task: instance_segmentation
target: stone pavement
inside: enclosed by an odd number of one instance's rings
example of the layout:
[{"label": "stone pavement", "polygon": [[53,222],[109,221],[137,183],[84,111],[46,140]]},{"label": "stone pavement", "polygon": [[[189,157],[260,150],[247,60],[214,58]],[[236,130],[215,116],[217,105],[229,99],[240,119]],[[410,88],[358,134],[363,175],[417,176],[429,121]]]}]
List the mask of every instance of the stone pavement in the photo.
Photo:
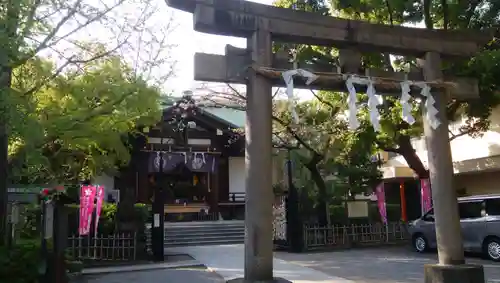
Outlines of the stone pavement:
[{"label": "stone pavement", "polygon": [[[381,247],[379,248],[366,248],[327,252],[297,254],[285,253],[281,252],[275,253],[275,257],[285,260],[289,262],[351,280],[356,283],[423,283],[424,279],[423,268],[424,264],[433,263],[437,262],[437,253],[419,254],[414,252],[408,247]],[[468,256],[467,262],[473,264],[478,264],[483,265],[487,282],[492,283],[500,283],[500,263],[484,260],[477,256]]]},{"label": "stone pavement", "polygon": [[224,283],[225,281],[222,277],[213,272],[200,268],[184,268],[182,269],[160,269],[143,271],[129,272],[112,273],[97,275],[86,276],[82,279],[81,283],[167,283]]},{"label": "stone pavement", "polygon": [[[384,248],[368,248],[339,251],[296,254],[279,252],[275,253],[274,268],[274,276],[284,278],[297,283],[399,283],[423,283],[423,264],[438,262],[436,253],[418,254],[405,247],[386,247]],[[166,283],[220,283],[243,276],[243,266],[244,262],[243,245],[223,245],[219,246],[206,246],[169,248],[166,252],[190,254],[196,260],[191,262],[206,265],[208,269],[192,267],[194,268],[158,269],[145,271],[123,272],[86,276],[83,283]],[[478,257],[468,257],[467,263],[484,265],[486,279],[488,283],[500,283],[500,263],[483,260]]]},{"label": "stone pavement", "polygon": [[171,263],[166,262],[164,263],[159,263],[145,264],[133,265],[115,266],[105,267],[85,268],[82,272],[83,275],[90,275],[110,273],[130,272],[141,271],[153,270],[158,269],[168,269],[186,267],[196,267],[201,265],[200,263],[194,260],[188,260],[184,261]]},{"label": "stone pavement", "polygon": [[[185,247],[171,248],[167,249],[168,252],[188,254],[211,270],[219,274],[226,280],[230,280],[243,277],[244,271],[244,249],[242,244],[237,245],[200,246],[192,247]],[[274,265],[274,277],[280,277],[296,283],[318,283],[322,282],[335,283],[355,283],[352,281],[348,280],[332,275],[328,275],[323,272],[296,264],[291,264],[286,261],[275,258],[273,263]]]}]

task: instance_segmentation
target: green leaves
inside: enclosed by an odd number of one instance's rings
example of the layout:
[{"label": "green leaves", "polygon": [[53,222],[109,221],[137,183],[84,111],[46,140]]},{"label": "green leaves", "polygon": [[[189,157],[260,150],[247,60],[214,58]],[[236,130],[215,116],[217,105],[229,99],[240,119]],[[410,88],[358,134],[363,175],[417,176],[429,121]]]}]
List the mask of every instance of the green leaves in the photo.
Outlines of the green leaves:
[{"label": "green leaves", "polygon": [[[299,103],[296,108],[300,121],[297,125],[292,120],[287,107],[277,107],[274,115],[280,122],[275,124],[274,130],[279,136],[281,141],[288,145],[292,144],[298,147],[292,156],[296,163],[300,164],[294,173],[295,176],[302,176],[296,181],[298,186],[307,186],[307,182],[311,179],[311,175],[303,171],[306,167],[308,171],[317,170],[323,175],[322,180],[314,179],[318,188],[324,187],[327,191],[319,194],[326,194],[329,199],[338,196],[344,196],[348,191],[354,194],[370,190],[373,183],[380,178],[380,173],[376,165],[371,159],[375,150],[373,143],[375,133],[371,130],[349,131],[343,110],[344,106],[341,96],[334,93],[324,92],[317,94],[317,100]],[[329,101],[328,105],[319,101]]]},{"label": "green leaves", "polygon": [[[500,21],[500,1],[459,1],[454,4],[446,5],[444,1],[398,0],[330,0],[329,15],[339,17],[393,25],[421,25],[424,21],[427,28],[472,29],[479,30],[496,26]],[[466,134],[476,138],[490,127],[489,117],[493,108],[500,104],[500,96],[498,80],[500,73],[500,46],[497,39],[493,39],[485,49],[470,60],[448,60],[444,66],[444,72],[451,76],[465,76],[475,78],[479,80],[480,99],[468,101],[452,101],[448,106],[447,115],[451,122],[465,122],[451,135],[450,140]],[[413,106],[412,112],[417,122],[411,126],[401,119],[401,106],[397,97],[385,97],[384,104],[380,107],[382,132],[373,133],[366,108],[362,107],[358,113],[362,125],[358,132],[372,133],[362,138],[368,143],[375,144],[381,149],[394,152],[413,158],[406,158],[410,167],[423,169],[416,173],[420,175],[428,174],[425,168],[418,158],[414,158],[415,154],[410,139],[423,135],[421,110],[417,99],[411,102]],[[278,50],[286,50],[291,47],[298,51],[298,60],[302,62],[314,62],[334,69],[338,59],[338,51],[334,48],[299,45],[281,44],[274,47]],[[362,63],[365,68],[374,68],[392,71],[393,69],[406,71],[415,66],[416,58],[369,52],[362,55]],[[321,92],[321,102],[337,110],[345,110],[345,95],[331,92]],[[304,1],[301,10],[316,11],[318,7],[326,7],[324,1]],[[282,0],[276,4],[282,7],[290,7],[298,1]],[[366,98],[361,95],[360,99],[363,104]]]},{"label": "green leaves", "polygon": [[[138,125],[152,125],[159,119],[160,111],[159,106],[160,92],[132,73],[129,67],[118,57],[111,57],[88,65],[85,72],[76,71],[55,77],[43,88],[27,96],[25,91],[37,83],[44,72],[54,72],[52,66],[45,61],[37,59],[29,62],[15,71],[14,89],[10,97],[12,105],[16,105],[11,120],[12,130],[10,134],[10,156],[14,175],[17,179],[28,178],[39,183],[52,182],[68,183],[88,178],[94,175],[115,170],[117,166],[125,164],[129,161],[129,147],[126,141],[126,136],[135,131]],[[31,70],[29,78],[22,70]]]}]

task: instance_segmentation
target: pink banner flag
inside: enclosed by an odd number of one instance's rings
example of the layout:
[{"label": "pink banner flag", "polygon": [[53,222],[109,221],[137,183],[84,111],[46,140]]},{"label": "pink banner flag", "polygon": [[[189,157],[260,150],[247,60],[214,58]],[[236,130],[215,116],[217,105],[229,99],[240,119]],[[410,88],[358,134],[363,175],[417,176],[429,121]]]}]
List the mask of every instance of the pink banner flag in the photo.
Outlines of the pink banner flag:
[{"label": "pink banner flag", "polygon": [[425,213],[429,211],[432,207],[431,185],[429,179],[422,179],[420,180],[421,184],[421,201],[423,213]]},{"label": "pink banner flag", "polygon": [[96,194],[96,187],[92,186],[82,185],[80,193],[80,208],[79,231],[79,235],[87,235],[90,233],[90,229],[92,220],[92,215],[94,207],[94,202]]},{"label": "pink banner flag", "polygon": [[383,222],[383,223],[387,223],[387,214],[386,210],[385,193],[384,183],[382,181],[376,188],[376,194],[378,207],[381,218]]},{"label": "pink banner flag", "polygon": [[97,237],[98,230],[98,226],[100,215],[102,210],[102,206],[104,198],[104,193],[105,191],[103,186],[98,186],[97,188],[97,192],[96,211],[95,230],[95,234]]}]

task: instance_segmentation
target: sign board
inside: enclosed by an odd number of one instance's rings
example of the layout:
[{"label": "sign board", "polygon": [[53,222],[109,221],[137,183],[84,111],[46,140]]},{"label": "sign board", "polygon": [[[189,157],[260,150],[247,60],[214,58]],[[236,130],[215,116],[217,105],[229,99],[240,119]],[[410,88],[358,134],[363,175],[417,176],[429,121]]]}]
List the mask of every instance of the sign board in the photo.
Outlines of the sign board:
[{"label": "sign board", "polygon": [[52,201],[48,201],[45,203],[44,220],[44,238],[47,239],[51,239],[53,236],[54,215],[54,205]]},{"label": "sign board", "polygon": [[19,204],[15,203],[11,205],[10,223],[14,224],[18,224],[19,222],[20,209]]},{"label": "sign board", "polygon": [[13,188],[9,188],[7,189],[8,193],[13,193],[30,194],[36,194],[40,193],[43,189],[42,187],[17,187]]},{"label": "sign board", "polygon": [[154,214],[153,223],[153,227],[156,228],[160,227],[160,215],[156,213]]},{"label": "sign board", "polygon": [[11,187],[7,189],[7,194],[8,202],[13,203],[13,202],[24,203],[35,203],[38,201],[38,197],[39,193],[43,190],[43,187]]},{"label": "sign board", "polygon": [[348,210],[348,217],[351,218],[363,218],[368,217],[369,212],[368,203],[367,201],[349,201],[347,202]]}]

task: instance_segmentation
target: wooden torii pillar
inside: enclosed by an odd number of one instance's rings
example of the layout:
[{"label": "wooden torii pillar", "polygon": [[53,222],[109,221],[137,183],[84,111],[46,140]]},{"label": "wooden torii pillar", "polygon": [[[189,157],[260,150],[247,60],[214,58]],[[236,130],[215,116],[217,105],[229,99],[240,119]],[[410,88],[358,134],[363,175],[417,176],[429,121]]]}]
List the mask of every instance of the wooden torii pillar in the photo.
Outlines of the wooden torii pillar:
[{"label": "wooden torii pillar", "polygon": [[[331,46],[337,47],[345,51],[340,53],[348,56],[341,71],[355,73],[357,69],[352,59],[360,52],[367,51],[372,52],[376,51],[421,57],[426,61],[422,72],[406,74],[368,70],[370,77],[376,77],[375,86],[379,93],[400,93],[399,80],[426,80],[432,88],[441,125],[435,130],[426,123],[424,130],[426,138],[435,212],[436,230],[440,265],[426,267],[426,282],[474,282],[470,274],[482,274],[482,267],[465,266],[455,189],[453,185],[453,170],[450,146],[448,140],[448,123],[445,113],[447,96],[442,92],[450,93],[457,99],[465,99],[478,96],[477,81],[465,78],[443,78],[441,70],[441,56],[471,57],[492,38],[491,34],[472,31],[450,31],[397,27],[343,19],[238,0],[165,0],[169,6],[192,13],[196,31],[219,35],[243,37],[248,39],[247,50],[228,49],[225,56],[199,54],[195,55],[195,80],[234,83],[245,83],[247,88],[246,159],[246,201],[245,278],[246,282],[272,281],[272,223],[271,142],[271,87],[283,85],[281,71],[292,68],[273,56],[271,49],[272,41]],[[316,72],[319,77],[311,87],[316,89],[345,90],[343,75],[333,70],[320,70],[314,66],[299,66]],[[304,87],[304,80],[297,78],[294,83],[298,87]],[[388,80],[396,81],[393,85],[387,84]]]}]

